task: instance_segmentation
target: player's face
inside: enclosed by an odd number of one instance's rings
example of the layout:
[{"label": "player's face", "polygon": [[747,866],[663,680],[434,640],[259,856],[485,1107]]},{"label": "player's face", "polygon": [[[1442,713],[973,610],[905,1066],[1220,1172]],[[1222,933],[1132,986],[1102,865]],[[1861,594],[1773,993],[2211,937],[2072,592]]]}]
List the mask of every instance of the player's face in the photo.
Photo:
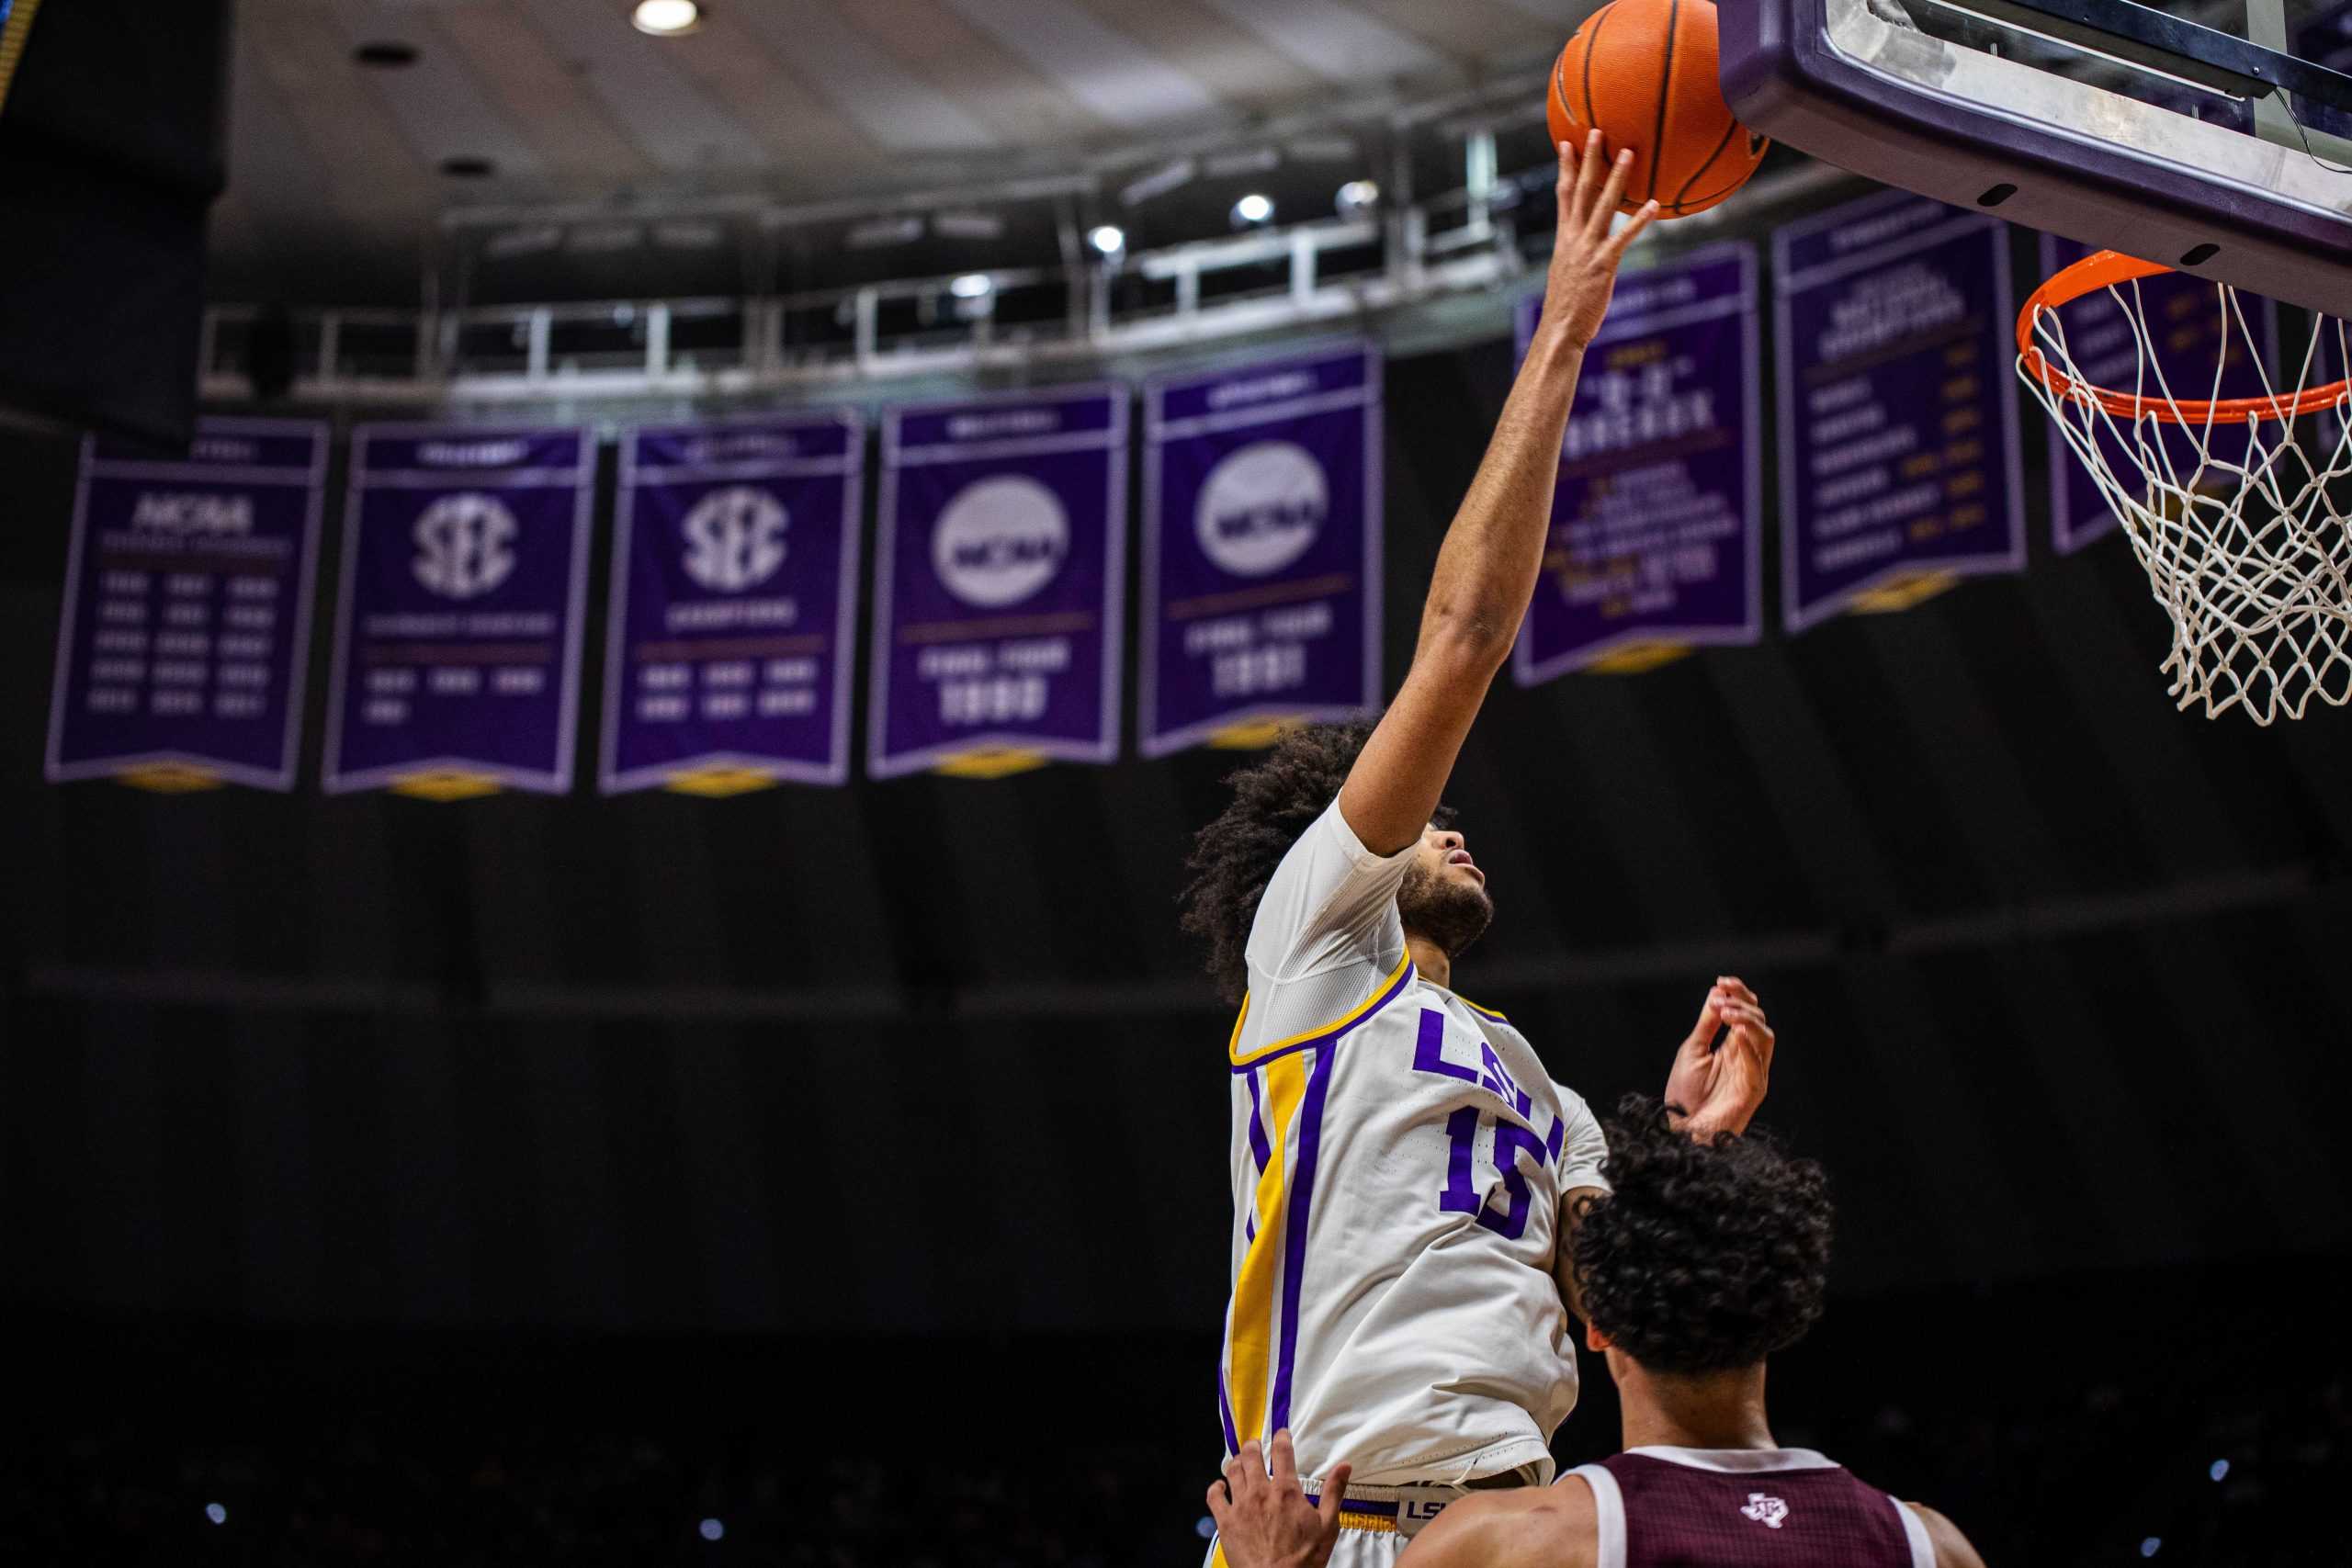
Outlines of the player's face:
[{"label": "player's face", "polygon": [[1426,831],[1398,893],[1399,914],[1407,930],[1434,942],[1451,955],[1457,955],[1481,936],[1495,913],[1484,870],[1477,865],[1459,830],[1430,827]]},{"label": "player's face", "polygon": [[1484,893],[1487,879],[1486,870],[1476,863],[1468,848],[1464,836],[1458,829],[1426,827],[1417,859],[1418,870],[1433,882],[1475,888]]}]

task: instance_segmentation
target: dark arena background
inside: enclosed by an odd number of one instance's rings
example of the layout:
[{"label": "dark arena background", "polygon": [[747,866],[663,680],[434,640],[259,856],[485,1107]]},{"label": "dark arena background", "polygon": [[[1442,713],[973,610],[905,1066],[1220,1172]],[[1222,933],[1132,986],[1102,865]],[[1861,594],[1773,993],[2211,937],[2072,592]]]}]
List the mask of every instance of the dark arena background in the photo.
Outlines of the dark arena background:
[{"label": "dark arena background", "polygon": [[[207,284],[153,204],[97,192],[205,184],[34,118],[73,84],[130,94],[79,0],[46,0],[0,117],[0,164],[82,170],[101,269],[46,268],[40,312],[0,304],[0,1309],[7,1325],[0,1561],[36,1563],[697,1563],[1183,1568],[1201,1562],[1228,1245],[1227,1010],[1175,923],[1184,852],[1247,750],[1143,755],[1135,705],[1144,488],[1126,492],[1117,756],[975,779],[865,766],[882,417],[895,404],[1186,368],[1356,336],[1380,349],[1380,690],[1402,678],[1434,558],[1512,381],[1511,304],[1540,288],[1552,230],[1543,66],[1593,6],[1538,0],[1278,6],[1055,0],[1030,19],[1070,49],[1014,50],[999,5],[715,4],[698,35],[632,31],[625,3],[199,6],[231,64],[210,104],[137,100],[161,138],[222,136]],[[1830,1171],[1839,1223],[1828,1315],[1772,1372],[1775,1430],[1959,1521],[1991,1563],[2343,1563],[2351,1473],[2352,728],[2335,707],[2267,727],[2177,713],[2163,689],[2167,627],[2123,538],[2056,550],[2046,427],[2001,365],[1994,401],[2015,404],[2022,561],[1889,613],[1784,624],[1779,446],[1761,444],[1760,631],[1640,671],[1497,682],[1448,789],[1500,912],[1462,974],[1596,1108],[1657,1087],[1698,990],[1736,972],[1768,998],[1781,1043],[1763,1120]],[[646,422],[842,406],[866,416],[850,778],[713,797],[598,788],[622,431]],[[451,800],[322,789],[354,426],[382,420],[585,428],[594,435],[577,750],[562,785]],[[137,788],[46,770],[84,433],[187,445],[193,389],[209,413],[324,421],[332,434],[293,787]],[[1875,188],[1782,149],[1702,237],[1753,243]],[[910,150],[820,81],[824,60],[865,62],[857,90],[929,105],[939,146]],[[1567,1464],[1615,1449],[1616,1395],[1595,1357],[1554,1451]],[[0,234],[74,219],[55,174],[0,183]],[[1154,63],[1160,111],[1114,114],[1114,44]],[[2002,228],[1996,246],[2028,277],[2038,237]],[[155,286],[129,320],[119,273]]]}]

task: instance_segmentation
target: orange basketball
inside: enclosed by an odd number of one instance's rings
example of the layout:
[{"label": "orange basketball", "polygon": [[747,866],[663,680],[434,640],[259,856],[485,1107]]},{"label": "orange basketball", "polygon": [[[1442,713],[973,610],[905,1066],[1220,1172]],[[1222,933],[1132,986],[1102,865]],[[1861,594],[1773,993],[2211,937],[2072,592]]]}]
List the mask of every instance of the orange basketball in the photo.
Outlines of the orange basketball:
[{"label": "orange basketball", "polygon": [[1566,44],[1555,65],[1547,96],[1547,118],[1553,141],[1570,141],[1580,152],[1591,128],[1601,130],[1609,157],[1630,146],[1635,154],[1623,209],[1631,214],[1655,197],[1665,219],[1687,216],[1714,207],[1742,186],[1760,164],[1770,140],[1748,132],[1735,118],[1718,85],[1717,7],[1708,0],[1614,0],[1589,17]]}]

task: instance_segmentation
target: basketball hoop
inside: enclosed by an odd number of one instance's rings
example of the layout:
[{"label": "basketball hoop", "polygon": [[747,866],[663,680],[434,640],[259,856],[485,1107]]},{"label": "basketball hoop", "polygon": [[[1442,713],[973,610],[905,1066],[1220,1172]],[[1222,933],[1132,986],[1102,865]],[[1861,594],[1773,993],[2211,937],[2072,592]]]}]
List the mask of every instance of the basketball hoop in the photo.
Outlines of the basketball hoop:
[{"label": "basketball hoop", "polygon": [[[2173,649],[2164,666],[2178,705],[2217,716],[2236,705],[2265,726],[2282,714],[2300,718],[2312,695],[2340,707],[2352,698],[2352,381],[2324,379],[2324,366],[2352,367],[2344,321],[2319,316],[2291,389],[2274,379],[2238,290],[2223,283],[2210,288],[2221,332],[2180,333],[2179,323],[2148,320],[2140,285],[2174,269],[2103,251],[2057,274],[2029,299],[2018,321],[2018,371],[2117,515],[2174,626]],[[2123,311],[2137,367],[2128,390],[2098,384],[2075,362],[2062,311],[2103,291]],[[2212,362],[2165,367],[2163,352],[2186,337],[2220,343]],[[2222,397],[2233,355],[2244,353],[2239,374],[2259,381],[2257,396]]]}]

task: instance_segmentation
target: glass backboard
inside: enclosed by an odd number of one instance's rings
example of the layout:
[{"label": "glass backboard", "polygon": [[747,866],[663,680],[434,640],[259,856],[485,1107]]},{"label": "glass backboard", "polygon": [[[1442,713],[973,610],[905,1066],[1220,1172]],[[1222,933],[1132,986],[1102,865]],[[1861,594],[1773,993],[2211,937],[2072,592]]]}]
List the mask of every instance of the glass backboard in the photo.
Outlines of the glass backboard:
[{"label": "glass backboard", "polygon": [[1751,129],[1884,183],[1997,212],[2016,222],[2148,259],[2333,315],[2352,315],[2352,0],[2188,0],[2159,9],[2126,0],[1758,0],[1720,9],[1725,94]]}]

